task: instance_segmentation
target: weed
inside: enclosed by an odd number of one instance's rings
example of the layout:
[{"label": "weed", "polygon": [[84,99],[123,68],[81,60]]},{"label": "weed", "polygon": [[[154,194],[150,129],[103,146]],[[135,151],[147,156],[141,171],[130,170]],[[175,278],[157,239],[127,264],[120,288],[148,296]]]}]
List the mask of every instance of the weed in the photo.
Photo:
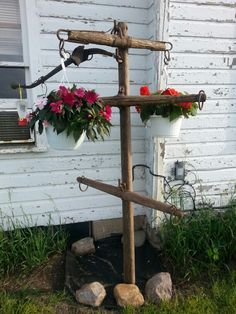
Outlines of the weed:
[{"label": "weed", "polygon": [[41,227],[31,227],[21,228],[20,224],[12,224],[10,231],[0,230],[0,276],[1,278],[14,272],[19,271],[23,273],[27,273],[35,267],[45,262],[53,252],[61,252],[65,250],[67,239],[67,235],[61,226],[57,227],[53,226]]},{"label": "weed", "polygon": [[236,257],[236,208],[231,208],[224,212],[216,212],[212,210],[202,210],[187,216],[181,219],[171,217],[170,219],[166,220],[162,227],[165,255],[173,267],[174,271],[178,272],[179,275],[187,277],[196,277],[202,272],[207,272],[213,274],[217,272]]}]

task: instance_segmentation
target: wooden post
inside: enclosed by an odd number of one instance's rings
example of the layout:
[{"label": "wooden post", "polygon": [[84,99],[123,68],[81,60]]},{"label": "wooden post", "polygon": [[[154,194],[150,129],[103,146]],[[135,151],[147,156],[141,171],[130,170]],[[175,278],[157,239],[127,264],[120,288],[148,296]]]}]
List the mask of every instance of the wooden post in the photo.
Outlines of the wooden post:
[{"label": "wooden post", "polygon": [[[133,207],[131,202],[126,200],[122,200],[123,222],[123,269],[124,283],[135,284],[135,259],[134,236],[134,212]],[[131,132],[130,109],[129,107],[120,107],[120,131],[121,153],[122,182],[124,189],[128,191],[132,191],[132,161],[131,138]],[[129,95],[129,87],[130,89],[129,79],[128,49],[124,48],[125,49],[119,49],[118,53],[119,53],[123,62],[119,64],[119,93],[125,95]],[[122,22],[120,26],[123,32],[123,37],[128,37],[128,28],[127,24]]]}]

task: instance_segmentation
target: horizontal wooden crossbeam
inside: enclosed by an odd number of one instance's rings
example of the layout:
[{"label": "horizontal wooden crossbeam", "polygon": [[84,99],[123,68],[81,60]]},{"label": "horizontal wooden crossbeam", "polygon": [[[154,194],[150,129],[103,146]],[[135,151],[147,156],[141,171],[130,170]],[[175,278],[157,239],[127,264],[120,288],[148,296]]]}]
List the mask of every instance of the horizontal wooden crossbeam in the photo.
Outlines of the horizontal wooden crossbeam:
[{"label": "horizontal wooden crossbeam", "polygon": [[167,95],[137,96],[119,96],[103,97],[101,98],[103,101],[111,106],[116,107],[126,107],[138,105],[160,105],[167,104],[165,105],[187,102],[198,102],[200,99],[200,102],[204,102],[206,99],[206,95],[204,94],[198,95],[200,94],[188,94],[190,95],[172,96]]},{"label": "horizontal wooden crossbeam", "polygon": [[183,212],[175,206],[151,199],[145,196],[140,195],[134,192],[124,190],[123,191],[121,187],[117,187],[104,183],[93,180],[83,177],[78,177],[77,180],[78,182],[94,188],[112,195],[122,199],[123,200],[132,202],[151,208],[161,211],[165,213],[181,217],[183,216]]},{"label": "horizontal wooden crossbeam", "polygon": [[101,32],[95,31],[73,30],[61,30],[61,32],[67,33],[68,39],[67,37],[66,41],[70,42],[86,44],[91,44],[89,43],[115,47],[122,48],[122,49],[127,48],[148,49],[154,51],[163,51],[168,50],[171,48],[169,43],[167,43],[160,41],[149,40],[145,39],[141,39],[130,37],[121,37],[117,35]]}]

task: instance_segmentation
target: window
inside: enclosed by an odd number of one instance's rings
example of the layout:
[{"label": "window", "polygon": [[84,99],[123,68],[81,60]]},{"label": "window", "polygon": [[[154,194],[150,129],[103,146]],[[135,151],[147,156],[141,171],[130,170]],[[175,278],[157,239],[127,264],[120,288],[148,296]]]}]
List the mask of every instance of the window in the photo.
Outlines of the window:
[{"label": "window", "polygon": [[[23,127],[18,125],[18,115],[16,109],[16,102],[19,98],[19,91],[11,89],[11,84],[20,82],[24,84],[26,73],[29,70],[24,58],[22,38],[20,9],[19,0],[7,0],[0,2],[0,88],[0,151],[3,146],[28,145],[32,145],[34,142],[34,134],[32,134],[27,126]],[[23,98],[27,97],[26,92],[23,90]]]}]

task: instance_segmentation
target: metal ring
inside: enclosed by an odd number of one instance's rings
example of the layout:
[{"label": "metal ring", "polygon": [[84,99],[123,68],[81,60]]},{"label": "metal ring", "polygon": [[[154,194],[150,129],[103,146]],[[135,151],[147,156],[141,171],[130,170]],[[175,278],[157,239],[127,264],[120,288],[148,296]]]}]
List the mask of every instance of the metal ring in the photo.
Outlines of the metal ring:
[{"label": "metal ring", "polygon": [[170,45],[169,49],[165,49],[168,51],[171,51],[173,47],[173,44],[170,42],[163,42],[166,44]]},{"label": "metal ring", "polygon": [[[59,41],[63,40],[65,40],[63,41],[68,40],[68,36],[69,30],[63,29],[59,29],[56,34],[57,37]],[[67,35],[67,39],[61,37],[60,34],[61,33],[66,33]]]},{"label": "metal ring", "polygon": [[60,57],[64,59],[64,56],[62,52],[64,52],[64,39],[60,39],[59,44],[59,51]]},{"label": "metal ring", "polygon": [[206,99],[206,95],[204,91],[202,90],[199,91],[198,104],[199,110],[202,110],[203,108],[204,103]]},{"label": "metal ring", "polygon": [[79,184],[79,188],[81,192],[83,192],[87,191],[88,187],[88,185],[86,185],[85,189],[82,189],[81,185],[82,185],[81,181]]},{"label": "metal ring", "polygon": [[170,60],[170,50],[165,50],[164,53],[164,61],[165,65],[169,65],[168,64]]},{"label": "metal ring", "polygon": [[[47,86],[44,81],[42,84],[41,82],[42,91],[44,96],[46,97],[47,95]],[[43,87],[45,87],[45,92],[43,92]]]}]

